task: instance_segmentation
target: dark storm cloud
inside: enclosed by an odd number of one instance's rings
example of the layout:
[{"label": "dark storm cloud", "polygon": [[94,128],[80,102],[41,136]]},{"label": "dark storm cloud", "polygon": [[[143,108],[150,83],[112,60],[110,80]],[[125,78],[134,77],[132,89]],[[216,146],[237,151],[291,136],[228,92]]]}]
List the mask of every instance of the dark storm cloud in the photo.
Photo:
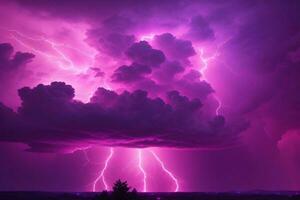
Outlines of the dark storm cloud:
[{"label": "dark storm cloud", "polygon": [[[228,51],[224,52],[227,61],[235,67],[238,67],[240,71],[247,71],[251,72],[264,73],[272,71],[277,68],[279,63],[283,61],[287,53],[291,51],[299,46],[299,22],[296,21],[300,16],[295,9],[287,10],[275,6],[269,9],[274,11],[271,13],[265,13],[259,9],[252,12],[258,16],[248,18],[241,26],[237,34],[227,43],[225,47]],[[239,59],[235,59],[238,55]]]},{"label": "dark storm cloud", "polygon": [[134,43],[136,39],[134,35],[131,30],[135,25],[135,23],[131,21],[128,17],[117,15],[113,15],[113,16],[106,18],[98,25],[94,27],[87,31],[88,41],[90,45],[98,49],[100,52],[113,57],[119,57],[123,55],[124,51],[130,47]]},{"label": "dark storm cloud", "polygon": [[[176,15],[176,10],[182,9],[189,5],[187,1],[183,0],[174,1],[164,0],[141,1],[139,0],[122,0],[102,1],[88,0],[82,1],[58,0],[16,0],[16,2],[22,6],[33,11],[37,15],[43,17],[48,16],[46,17],[58,18],[62,18],[72,20],[79,20],[84,18],[88,18],[89,20],[96,21],[100,20],[116,15],[116,13],[128,12],[129,11],[137,14],[144,17],[143,19],[150,16],[154,13],[158,14],[157,11],[160,10],[159,14],[163,13],[164,11],[168,11],[168,15]],[[193,0],[190,2],[198,2]]]},{"label": "dark storm cloud", "polygon": [[116,15],[111,16],[105,19],[100,23],[94,27],[90,28],[87,32],[87,36],[88,36],[87,40],[89,44],[99,50],[101,54],[105,54],[109,56],[119,58],[123,55],[125,50],[129,48],[136,40],[135,35],[131,33],[131,29],[134,28],[134,23],[128,18],[124,16]]},{"label": "dark storm cloud", "polygon": [[289,65],[279,69],[277,74],[272,82],[277,88],[272,90],[273,93],[268,95],[270,96],[266,104],[261,106],[260,109],[262,109],[262,114],[265,118],[268,123],[267,128],[272,134],[275,138],[280,139],[282,135],[286,133],[290,130],[296,130],[300,128],[299,122],[300,120],[300,96],[299,94],[300,84],[299,80],[300,76],[300,62],[296,63],[289,63]]},{"label": "dark storm cloud", "polygon": [[[230,119],[232,113],[241,117],[258,113],[271,123],[276,124],[285,130],[297,127],[298,116],[297,97],[299,70],[298,72],[297,51],[299,47],[299,3],[294,1],[284,4],[280,1],[267,2],[255,1],[247,1],[242,4],[235,0],[223,2],[197,1],[154,1],[143,3],[139,1],[123,1],[97,2],[93,1],[79,2],[63,1],[59,3],[55,1],[45,1],[41,3],[37,1],[24,1],[19,3],[33,10],[45,11],[52,16],[70,19],[88,18],[92,25],[88,35],[92,45],[97,48],[100,52],[119,60],[123,59],[122,55],[126,55],[129,60],[136,64],[110,69],[114,73],[111,77],[115,82],[123,84],[122,89],[133,91],[137,89],[146,90],[151,97],[158,96],[163,97],[170,90],[175,90],[190,99],[197,98],[204,102],[215,90],[225,106],[223,108]],[[181,60],[190,59],[195,53],[193,46],[202,41],[220,43],[219,55],[215,65],[207,71],[214,74],[211,79],[217,84],[215,89],[200,76],[197,66],[191,67]],[[144,34],[160,31],[162,27],[173,28],[183,24],[188,32],[179,33],[180,37],[167,30],[162,29],[165,34],[157,35],[149,45],[146,41],[136,42],[136,38]],[[229,33],[229,40],[223,43],[223,33]],[[295,120],[288,119],[291,115]],[[151,71],[146,67],[151,67]]]},{"label": "dark storm cloud", "polygon": [[1,43],[0,46],[0,74],[5,73],[5,71],[15,70],[16,69],[23,65],[24,65],[29,62],[35,57],[33,54],[29,53],[15,52],[17,53],[13,54],[14,50],[11,44],[7,43]]},{"label": "dark storm cloud", "polygon": [[103,20],[102,24],[102,28],[106,31],[117,33],[123,33],[129,30],[133,27],[134,27],[134,22],[130,19],[127,17],[118,15],[114,15],[110,17],[109,17],[104,20]]},{"label": "dark storm cloud", "polygon": [[1,140],[6,141],[15,141],[27,143],[34,147],[33,151],[38,151],[38,144],[43,144],[41,151],[51,147],[60,149],[65,146],[67,150],[70,146],[74,148],[90,144],[114,145],[132,147],[161,146],[166,146],[180,148],[192,148],[229,145],[235,142],[243,126],[230,126],[226,124],[224,118],[220,116],[209,119],[203,118],[200,113],[202,105],[199,99],[190,99],[182,95],[177,91],[167,92],[165,101],[159,98],[152,99],[147,96],[147,92],[140,90],[135,91],[131,93],[127,92],[120,94],[100,88],[96,92],[90,103],[84,103],[73,100],[74,94],[74,90],[71,86],[61,82],[54,82],[50,85],[40,85],[31,89],[26,87],[19,90],[19,95],[22,100],[22,104],[17,113],[1,105],[0,114]]},{"label": "dark storm cloud", "polygon": [[14,52],[14,49],[12,45],[8,43],[0,43],[0,91],[1,89],[0,96],[0,102],[4,102],[10,106],[14,106],[20,101],[15,99],[17,91],[16,93],[17,88],[24,86],[24,80],[25,82],[32,77],[32,72],[26,69],[26,64],[32,61],[32,59],[36,56],[30,53],[20,52]]},{"label": "dark storm cloud", "polygon": [[108,1],[96,1],[92,0],[80,1],[76,1],[76,2],[68,0],[44,0],[40,1],[32,0],[16,0],[17,3],[32,10],[37,15],[41,17],[55,17],[67,19],[72,20],[80,20],[84,18],[87,18],[95,20],[95,18],[105,19],[107,17],[112,16],[116,12],[123,10],[124,8],[128,8],[134,5],[136,1],[124,1],[120,0]]},{"label": "dark storm cloud", "polygon": [[177,87],[183,94],[192,98],[196,98],[205,99],[208,95],[213,93],[214,91],[210,84],[205,81],[192,81],[187,78],[189,77],[185,77],[182,79],[178,80],[178,82],[176,82]]},{"label": "dark storm cloud", "polygon": [[[40,30],[30,23],[36,19],[50,28],[52,22],[66,25],[76,22],[88,26],[87,37],[89,44],[99,51],[96,66],[92,68],[98,79],[107,79],[107,87],[115,89],[118,93],[99,87],[88,104],[74,100],[74,88],[63,83],[55,83],[20,90],[22,105],[17,112],[0,103],[0,141],[27,143],[30,151],[45,152],[69,151],[94,144],[113,146],[142,147],[153,146],[183,148],[222,147],[233,144],[241,137],[242,141],[238,141],[239,147],[224,149],[215,151],[177,151],[173,172],[180,177],[185,177],[184,189],[191,191],[206,190],[211,191],[254,190],[258,188],[266,190],[299,190],[300,182],[299,170],[300,88],[300,4],[298,0],[283,1],[239,0],[216,1],[204,0],[154,0],[150,1],[128,0],[97,1],[93,0],[78,1],[64,0],[18,0],[18,6],[13,5],[12,13],[18,13],[18,23],[14,24],[15,14],[11,14],[11,18],[3,18],[2,25],[8,25],[33,34],[56,35],[56,28],[50,33],[47,28]],[[1,89],[0,100],[3,96],[12,101],[10,92],[17,90],[6,86],[8,81],[18,83],[18,88],[29,84],[30,79],[25,75],[27,82],[21,84],[18,78],[11,79],[11,74],[19,73],[20,66],[30,60],[18,58],[15,62],[11,47],[6,45],[1,56],[0,73],[5,72],[0,85]],[[126,57],[126,51],[144,36],[162,34],[149,40],[147,52],[160,51],[165,55],[165,60],[156,67],[151,66],[152,57],[141,49],[135,52],[134,57]],[[17,165],[20,172],[25,165],[19,165],[19,159],[13,164],[6,162],[17,156],[12,150],[3,152],[2,183],[6,189],[15,184],[20,188],[19,182],[7,175]],[[206,71],[201,69],[203,64],[199,55],[192,55],[195,48],[204,50],[203,57],[208,57],[216,53],[216,58],[209,61]],[[30,166],[23,185],[26,189],[31,185],[45,185],[44,179],[37,184],[30,179],[35,164]],[[245,125],[236,121],[244,118],[249,121],[250,127],[244,131]],[[221,102],[219,113],[225,116],[216,116],[216,100]],[[33,20],[28,23],[23,13],[30,14]],[[66,184],[57,185],[57,178],[53,188],[66,188]],[[90,86],[87,82],[80,82],[76,87],[83,85],[84,89]],[[107,63],[101,56],[109,58]],[[46,174],[43,167],[40,174]],[[82,173],[87,177],[86,170]],[[187,171],[186,166],[192,166]]]},{"label": "dark storm cloud", "polygon": [[122,55],[126,49],[127,49],[134,43],[135,39],[136,38],[132,35],[127,35],[116,33],[111,33],[109,34],[99,38],[97,47],[100,51],[105,53],[111,56],[113,56],[117,57]]},{"label": "dark storm cloud", "polygon": [[175,75],[184,72],[185,69],[179,62],[175,61],[168,61],[164,63],[163,63],[161,67],[154,73],[154,78],[160,82],[168,82],[173,80]]},{"label": "dark storm cloud", "polygon": [[2,138],[4,137],[5,139],[5,132],[7,132],[11,131],[12,125],[17,122],[17,117],[13,110],[7,107],[1,103],[0,104],[0,116],[1,124]]},{"label": "dark storm cloud", "polygon": [[192,18],[189,25],[189,29],[187,33],[187,37],[191,38],[192,40],[199,41],[211,40],[215,39],[215,35],[213,29],[211,28],[209,23],[203,16],[199,15]]},{"label": "dark storm cloud", "polygon": [[2,63],[5,64],[10,58],[13,52],[13,47],[8,43],[1,43],[0,46],[0,58]]},{"label": "dark storm cloud", "polygon": [[289,130],[298,129],[300,117],[299,98],[298,94],[300,73],[299,63],[295,57],[291,57],[297,50],[300,45],[300,34],[299,11],[300,5],[298,1],[294,1],[284,4],[280,1],[275,1],[271,5],[265,2],[257,4],[248,11],[248,15],[244,17],[236,32],[223,48],[221,57],[225,62],[227,67],[231,69],[233,73],[228,71],[219,79],[224,83],[225,87],[230,88],[230,95],[238,98],[231,100],[229,96],[223,99],[233,105],[231,109],[236,111],[240,114],[255,115],[257,114],[262,117],[265,122],[265,127],[268,131],[268,133],[278,139]]},{"label": "dark storm cloud", "polygon": [[117,68],[112,76],[113,81],[129,83],[129,82],[133,82],[142,79],[146,74],[150,74],[152,70],[151,69],[151,68],[146,65],[136,64],[138,63],[133,63],[132,65],[128,66],[125,65],[118,68]]},{"label": "dark storm cloud", "polygon": [[149,43],[145,41],[141,41],[137,43],[135,43],[126,51],[126,55],[134,62],[151,66],[152,67],[157,67],[164,62],[166,58],[165,57],[164,53],[162,51],[155,49],[153,49]]},{"label": "dark storm cloud", "polygon": [[175,60],[173,59],[183,60],[187,59],[190,57],[195,55],[196,53],[192,45],[191,41],[186,40],[178,39],[170,33],[163,33],[165,34],[157,35],[154,38],[153,45],[157,48],[163,51],[166,55],[168,59]]}]

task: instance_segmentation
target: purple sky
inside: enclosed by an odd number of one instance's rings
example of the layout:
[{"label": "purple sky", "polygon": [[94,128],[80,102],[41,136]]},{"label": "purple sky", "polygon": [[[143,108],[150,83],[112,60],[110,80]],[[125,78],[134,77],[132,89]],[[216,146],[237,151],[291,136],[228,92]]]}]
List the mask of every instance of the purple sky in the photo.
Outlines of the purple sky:
[{"label": "purple sky", "polygon": [[230,0],[226,1],[192,0],[126,1],[16,0],[12,1],[0,0],[0,190],[84,191],[110,189],[114,181],[119,178],[125,179],[139,191],[176,191],[206,191],[281,190],[300,190],[300,185],[300,131],[300,3],[296,0],[282,1]]}]

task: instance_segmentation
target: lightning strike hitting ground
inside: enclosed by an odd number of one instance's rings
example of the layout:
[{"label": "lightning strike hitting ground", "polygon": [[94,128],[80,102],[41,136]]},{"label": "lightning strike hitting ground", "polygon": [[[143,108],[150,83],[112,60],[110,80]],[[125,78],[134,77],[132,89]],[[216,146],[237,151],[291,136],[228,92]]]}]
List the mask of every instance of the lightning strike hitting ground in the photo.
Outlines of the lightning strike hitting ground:
[{"label": "lightning strike hitting ground", "polygon": [[143,192],[147,192],[147,180],[146,182],[147,178],[147,175],[143,167],[142,162],[142,151],[140,148],[138,151],[138,164],[139,168],[143,175]]},{"label": "lightning strike hitting ground", "polygon": [[[79,73],[83,71],[77,68],[71,58],[63,52],[60,48],[61,47],[67,48],[77,52],[86,57],[94,60],[94,55],[87,54],[87,53],[80,50],[71,46],[64,44],[60,44],[52,41],[43,37],[35,38],[26,35],[16,30],[3,29],[10,32],[10,37],[22,46],[32,51],[49,59],[54,60],[58,63],[59,67],[65,70],[70,70]],[[109,187],[105,179],[105,173],[109,163],[114,153],[114,149],[110,147],[110,153],[106,159],[103,169],[100,172],[99,176],[94,180],[93,185],[93,191],[96,192],[96,186],[100,179],[101,179],[106,191]],[[142,150],[140,148],[138,151],[138,166],[143,175],[143,192],[147,192],[147,175],[145,170],[144,170],[142,162],[143,162]],[[179,188],[178,182],[174,175],[170,171],[166,169],[164,164],[161,159],[157,155],[157,154],[152,151],[151,152],[155,158],[161,166],[164,172],[165,172],[169,175],[176,185],[175,192],[177,192]],[[42,49],[36,48],[28,43],[28,41],[42,42],[48,45],[57,55],[47,53]],[[208,58],[204,58],[203,53],[204,53],[202,48],[200,53],[201,62],[202,60],[204,67],[200,70],[203,76],[208,66],[208,62],[212,59],[214,59],[217,55]],[[151,34],[144,37],[143,36],[143,40],[152,40],[155,34]],[[87,163],[90,163],[87,153],[84,150],[84,155]],[[217,113],[221,106],[220,103],[217,109],[216,112]]]},{"label": "lightning strike hitting ground", "polygon": [[157,155],[154,151],[151,151],[152,154],[159,163],[164,172],[166,172],[171,178],[174,182],[176,187],[175,188],[174,192],[178,192],[179,188],[179,186],[178,181],[175,177],[165,166],[163,162]]},{"label": "lightning strike hitting ground", "polygon": [[114,151],[114,149],[112,148],[110,148],[110,153],[105,161],[105,164],[99,175],[95,180],[93,184],[93,192],[97,191],[96,190],[96,186],[99,180],[102,179],[103,184],[105,188],[105,190],[108,190],[108,184],[106,183],[105,176],[105,172],[108,166],[109,162],[111,159],[113,155]]}]

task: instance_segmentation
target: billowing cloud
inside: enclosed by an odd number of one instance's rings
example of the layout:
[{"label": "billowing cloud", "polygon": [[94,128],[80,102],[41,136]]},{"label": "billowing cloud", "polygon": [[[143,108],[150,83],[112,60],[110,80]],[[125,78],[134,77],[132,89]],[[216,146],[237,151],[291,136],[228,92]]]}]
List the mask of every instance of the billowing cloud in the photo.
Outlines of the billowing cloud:
[{"label": "billowing cloud", "polygon": [[126,51],[126,55],[134,62],[151,66],[152,67],[157,67],[165,61],[165,56],[163,52],[159,50],[155,49],[154,49],[145,41],[141,41],[137,43],[135,43]]},{"label": "billowing cloud", "polygon": [[129,48],[134,42],[135,41],[135,37],[132,35],[128,35],[117,33],[108,33],[110,34],[105,34],[102,36],[98,36],[98,41],[96,42],[96,46],[99,50],[101,52],[114,57],[122,56],[125,50]]},{"label": "billowing cloud", "polygon": [[146,74],[150,74],[152,70],[151,69],[149,66],[145,65],[138,64],[136,63],[131,64],[133,65],[127,66],[125,65],[120,67],[116,70],[112,76],[113,81],[122,82],[133,82],[142,79]]},{"label": "billowing cloud", "polygon": [[29,80],[32,74],[29,70],[26,69],[26,64],[32,61],[35,56],[33,53],[20,52],[19,51],[15,52],[13,46],[9,43],[0,43],[0,83],[1,81],[0,87],[1,91],[0,96],[0,101],[4,102],[10,106],[15,106],[19,101],[14,98],[17,92],[16,91],[18,87],[22,87],[23,84]]},{"label": "billowing cloud", "polygon": [[136,39],[134,34],[130,33],[129,29],[130,30],[134,27],[134,23],[130,19],[126,17],[117,15],[112,16],[107,18],[103,20],[99,27],[95,28],[92,28],[87,32],[89,44],[93,46],[99,50],[101,54],[105,54],[112,57],[118,57],[122,56],[127,49],[134,43]]},{"label": "billowing cloud", "polygon": [[[187,0],[168,1],[160,0],[142,1],[138,0],[84,1],[58,0],[3,0],[0,6],[0,40],[7,43],[0,45],[0,136],[1,188],[19,190],[87,190],[83,185],[95,178],[93,173],[99,171],[98,166],[90,170],[90,177],[82,166],[83,152],[79,151],[71,155],[64,155],[61,176],[53,175],[54,166],[47,162],[41,162],[46,156],[61,157],[63,155],[27,154],[18,151],[27,145],[29,151],[44,152],[72,152],[76,149],[85,149],[93,144],[102,150],[95,155],[99,161],[105,158],[107,149],[99,146],[150,147],[171,147],[167,149],[157,148],[157,152],[164,151],[163,158],[175,153],[166,164],[178,177],[180,188],[191,191],[225,191],[240,190],[300,190],[299,158],[300,108],[299,96],[300,82],[300,3],[296,0],[283,1],[239,0],[216,1],[202,0]],[[124,152],[133,150],[120,148],[121,156],[117,149],[109,166],[120,163],[119,157],[124,157]],[[231,146],[213,151],[202,151],[193,149],[175,152],[172,148],[218,148]],[[160,190],[169,190],[171,186],[167,176],[167,181],[156,187]],[[79,161],[79,167],[70,169],[70,159]],[[86,177],[86,182],[79,180],[74,187],[77,177]],[[139,190],[141,179],[131,181],[137,184]],[[18,181],[9,172],[16,172]],[[22,155],[26,158],[20,162],[18,155]],[[19,175],[20,170],[24,172],[23,179]],[[34,173],[35,179],[27,178]],[[190,170],[181,170],[190,165]],[[82,174],[73,176],[83,170]],[[40,183],[36,178],[40,175]]]},{"label": "billowing cloud", "polygon": [[175,77],[177,73],[178,74],[184,72],[185,69],[179,62],[175,61],[167,61],[169,62],[165,62],[160,68],[161,69],[156,70],[156,72],[154,75],[155,79],[159,81],[160,82],[166,82],[174,80],[174,75]]},{"label": "billowing cloud", "polygon": [[157,48],[163,51],[169,59],[174,60],[185,60],[190,57],[195,55],[196,53],[192,45],[191,41],[186,40],[178,39],[170,33],[165,33],[160,35],[156,35],[153,42],[153,45]]},{"label": "billowing cloud", "polygon": [[[221,111],[228,119],[249,117],[257,113],[267,122],[269,128],[280,124],[281,134],[288,129],[297,128],[298,115],[294,113],[292,108],[297,108],[296,103],[297,95],[293,95],[297,89],[299,37],[297,3],[291,3],[283,6],[277,1],[271,4],[267,3],[260,3],[256,1],[242,5],[233,0],[225,3],[193,2],[187,4],[183,1],[173,2],[164,2],[158,7],[156,1],[143,5],[137,1],[129,2],[123,2],[113,7],[111,3],[104,4],[87,1],[85,5],[94,5],[90,11],[82,10],[83,3],[70,4],[67,0],[56,11],[57,5],[51,1],[44,4],[29,1],[18,3],[33,11],[37,9],[45,11],[45,15],[51,19],[63,18],[73,23],[85,19],[91,25],[87,30],[87,40],[89,44],[99,51],[94,66],[89,66],[96,75],[92,76],[87,72],[79,77],[92,77],[99,80],[99,86],[104,86],[113,92],[118,91],[114,96],[126,91],[130,94],[138,90],[147,91],[149,99],[161,98],[165,104],[169,104],[166,93],[173,90],[190,99],[200,99],[203,105],[200,110],[208,116],[207,121],[215,115],[216,103],[217,99],[222,102]],[[9,54],[10,59],[0,63],[10,62],[6,67],[10,65],[21,66],[32,59],[31,54],[17,53],[13,56],[9,47],[4,47],[3,59]],[[217,55],[215,59],[206,59],[207,69],[203,70],[204,58],[213,55]],[[53,76],[50,80],[62,80],[66,82],[67,76]],[[143,19],[139,18],[141,8],[147,13]],[[230,30],[224,29],[226,23],[230,24]],[[164,14],[164,10],[169,10],[170,17]],[[294,116],[295,120],[288,120],[288,116]],[[271,9],[270,13],[263,12],[267,8]],[[171,10],[177,10],[177,18]],[[98,9],[108,12],[93,12]],[[138,41],[145,37],[147,41]],[[72,83],[73,87],[78,91],[79,89]],[[79,13],[76,16],[69,13]],[[279,16],[283,17],[274,21]]]},{"label": "billowing cloud", "polygon": [[14,70],[29,62],[36,56],[32,55],[34,54],[28,53],[17,52],[13,55],[14,50],[11,44],[7,43],[1,43],[0,46],[0,72],[3,73],[6,71]]},{"label": "billowing cloud", "polygon": [[[300,87],[297,80],[300,76],[299,63],[295,57],[298,48],[300,44],[300,24],[297,19],[300,17],[297,11],[300,5],[296,2],[291,2],[291,4],[282,4],[276,1],[270,8],[270,4],[258,4],[251,9],[251,14],[244,17],[242,23],[229,41],[223,46],[221,59],[224,63],[219,63],[219,79],[224,84],[215,90],[222,92],[222,88],[230,88],[229,93],[223,95],[223,102],[230,107],[231,111],[241,114],[251,116],[251,120],[255,120],[255,115],[259,115],[265,123],[265,128],[271,136],[278,140],[286,133],[290,130],[298,129],[299,113],[297,98],[299,99],[296,89]],[[264,9],[271,9],[271,12],[266,13]],[[223,71],[221,67],[229,69]]]},{"label": "billowing cloud", "polygon": [[239,134],[245,126],[239,125],[234,126],[226,124],[223,117],[219,116],[208,119],[201,115],[202,104],[199,99],[190,99],[182,95],[177,91],[171,91],[167,93],[164,100],[159,98],[152,99],[147,96],[147,92],[140,90],[132,92],[125,92],[118,94],[100,87],[92,98],[90,103],[84,103],[74,100],[74,90],[71,86],[61,82],[54,82],[49,85],[39,85],[31,89],[26,87],[19,90],[19,95],[23,103],[16,113],[2,105],[0,114],[1,118],[1,140],[23,142],[34,146],[33,150],[38,151],[38,144],[46,144],[41,146],[48,148],[52,146],[54,152],[56,147],[60,149],[73,147],[75,149],[85,145],[98,144],[114,146],[139,147],[158,146],[164,146],[180,148],[194,148],[215,146],[213,147],[231,145],[239,138]]}]

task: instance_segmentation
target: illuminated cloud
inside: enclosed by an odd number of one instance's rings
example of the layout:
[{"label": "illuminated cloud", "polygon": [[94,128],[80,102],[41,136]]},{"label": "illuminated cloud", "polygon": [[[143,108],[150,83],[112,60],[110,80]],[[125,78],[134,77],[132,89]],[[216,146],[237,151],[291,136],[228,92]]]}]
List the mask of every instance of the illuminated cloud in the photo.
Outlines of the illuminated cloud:
[{"label": "illuminated cloud", "polygon": [[[1,141],[0,162],[2,166],[0,184],[1,188],[38,190],[37,185],[46,190],[87,190],[81,180],[74,184],[75,174],[82,170],[82,151],[62,158],[78,157],[79,167],[64,163],[60,174],[53,174],[53,166],[42,163],[42,156],[38,154],[22,154],[26,159],[10,164],[14,155],[19,155],[14,142],[26,144],[29,151],[44,152],[72,152],[76,149],[85,149],[94,144],[104,150],[95,156],[100,159],[110,155],[103,146],[148,147],[170,147],[156,149],[165,152],[160,157],[176,176],[181,190],[196,191],[222,191],[263,189],[268,190],[300,190],[298,147],[300,125],[299,91],[300,67],[300,5],[298,0],[283,1],[237,0],[218,1],[156,0],[149,1],[127,0],[98,1],[94,0],[77,1],[64,0],[17,0],[13,1],[1,1],[0,10],[0,46],[0,135]],[[148,184],[150,190],[166,190],[171,188],[169,182],[156,181],[156,186]],[[144,153],[141,160],[149,178],[151,174],[146,165],[148,155]],[[91,177],[84,168],[82,176],[88,179],[85,183],[95,178],[92,170]],[[28,177],[40,172],[40,182]],[[111,160],[112,165],[119,161],[117,152]],[[11,168],[15,168],[17,180],[11,177]],[[202,151],[195,148],[218,149],[217,151]],[[189,150],[176,151],[172,149],[189,148]],[[141,185],[142,179],[132,181]],[[18,172],[23,170],[23,180]],[[60,178],[69,173],[70,177]],[[41,162],[44,167],[36,167]],[[51,169],[45,172],[46,165]],[[173,160],[164,160],[170,156]],[[46,157],[52,154],[42,154]],[[108,174],[112,168],[108,167]]]},{"label": "illuminated cloud", "polygon": [[34,88],[23,88],[19,90],[19,94],[22,101],[22,105],[16,113],[1,105],[1,141],[17,141],[36,146],[33,150],[39,151],[36,144],[45,144],[45,148],[49,148],[53,145],[54,151],[57,143],[60,150],[65,145],[66,149],[72,147],[75,149],[85,145],[96,144],[133,147],[166,146],[180,148],[219,147],[230,145],[235,143],[241,130],[245,128],[242,124],[234,126],[229,126],[221,116],[214,117],[207,119],[201,115],[201,110],[202,104],[199,99],[190,99],[184,96],[180,95],[178,91],[167,92],[165,101],[159,98],[152,99],[147,96],[147,92],[139,90],[134,92],[124,92],[119,94],[100,88],[95,94],[90,103],[84,103],[73,100],[74,94],[74,90],[71,86],[61,82],[54,82],[49,85],[39,85]]},{"label": "illuminated cloud", "polygon": [[[127,90],[130,95],[137,90],[146,91],[150,99],[160,98],[168,106],[167,95],[169,91],[176,91],[190,100],[199,98],[202,104],[201,110],[206,122],[213,119],[217,106],[215,96],[222,101],[222,109],[226,123],[236,118],[241,120],[258,111],[271,128],[276,123],[283,131],[279,135],[284,135],[284,131],[296,127],[296,123],[288,122],[285,116],[293,115],[297,122],[298,116],[293,110],[297,98],[294,94],[296,90],[298,73],[297,51],[299,43],[299,36],[297,3],[286,4],[283,9],[281,3],[275,2],[271,6],[267,3],[254,2],[241,5],[233,1],[217,4],[206,2],[192,2],[187,4],[183,1],[173,2],[169,1],[163,2],[158,6],[157,1],[145,4],[135,1],[131,2],[125,1],[117,4],[109,3],[96,3],[92,1],[71,3],[66,1],[58,7],[55,1],[41,3],[33,1],[16,1],[33,13],[39,9],[36,18],[42,18],[42,14],[53,20],[64,19],[66,24],[84,21],[91,26],[86,29],[86,42],[98,51],[92,66],[84,66],[91,71],[80,68],[82,63],[73,62],[73,68],[63,68],[55,73],[46,67],[42,72],[44,76],[40,82],[46,85],[53,81],[61,80],[71,84],[77,92],[74,98],[81,100],[84,95],[85,104],[98,87],[102,86],[109,89],[118,96]],[[33,55],[25,53],[16,53],[14,57],[10,54],[12,46],[3,47],[1,67],[6,69],[10,65],[19,66],[31,61]],[[209,64],[210,68],[205,70],[205,75],[200,73],[203,66],[200,56],[209,57],[216,54],[216,58]],[[144,41],[138,41],[142,35],[149,35],[154,36]],[[60,36],[62,32],[59,28],[54,36],[63,41]],[[280,116],[273,107],[280,105]],[[262,12],[267,8],[272,9],[270,13]],[[31,67],[36,74],[42,73]],[[90,10],[81,9],[88,5]],[[12,58],[4,60],[8,54]],[[230,30],[224,28],[228,24]],[[284,16],[279,19],[274,21],[279,16]],[[3,83],[9,81],[3,78]],[[194,13],[192,8],[199,11]],[[48,61],[42,64],[50,64]],[[288,103],[282,103],[283,99]],[[145,11],[140,14],[139,10]],[[286,76],[290,77],[287,82]],[[202,50],[203,55],[199,55]]]},{"label": "illuminated cloud", "polygon": [[142,79],[144,75],[149,74],[152,72],[151,68],[146,65],[136,64],[138,63],[133,63],[133,64],[129,66],[125,66],[125,65],[118,68],[114,73],[112,77],[113,81],[122,82],[133,82]]},{"label": "illuminated cloud", "polygon": [[134,62],[141,64],[149,65],[149,66],[153,67],[157,67],[165,61],[165,56],[163,52],[159,50],[155,49],[154,49],[145,41],[141,41],[137,43],[135,43],[126,51],[126,55]]},{"label": "illuminated cloud", "polygon": [[24,65],[32,60],[35,56],[31,53],[28,53],[16,52],[13,56],[13,52],[14,50],[11,44],[7,43],[1,43],[0,46],[0,71],[1,73],[5,73],[5,71],[16,70],[23,65]]},{"label": "illuminated cloud", "polygon": [[192,42],[187,40],[178,39],[170,33],[165,33],[160,35],[156,35],[154,38],[153,45],[164,52],[169,59],[174,60],[185,60],[192,56],[194,56],[196,53],[192,45]]}]

